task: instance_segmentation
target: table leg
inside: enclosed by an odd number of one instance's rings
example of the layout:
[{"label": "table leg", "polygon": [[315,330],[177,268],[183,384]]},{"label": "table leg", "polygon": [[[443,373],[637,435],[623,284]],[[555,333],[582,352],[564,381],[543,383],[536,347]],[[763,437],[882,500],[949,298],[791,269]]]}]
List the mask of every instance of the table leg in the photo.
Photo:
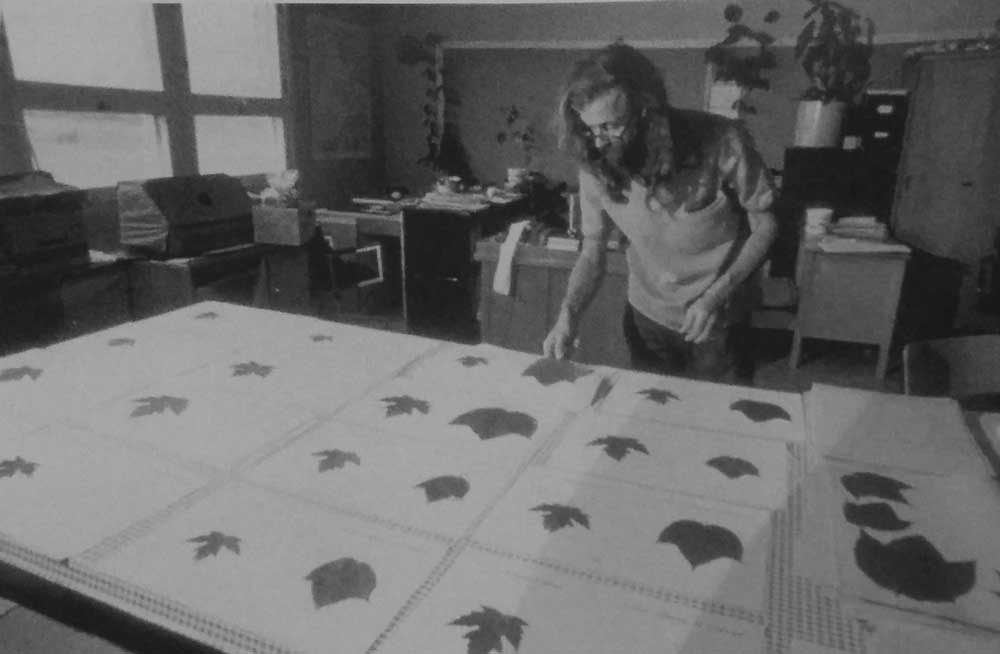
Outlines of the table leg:
[{"label": "table leg", "polygon": [[797,328],[793,332],[793,338],[792,347],[789,359],[789,364],[790,368],[794,369],[798,367],[800,362],[802,341],[801,333]]}]

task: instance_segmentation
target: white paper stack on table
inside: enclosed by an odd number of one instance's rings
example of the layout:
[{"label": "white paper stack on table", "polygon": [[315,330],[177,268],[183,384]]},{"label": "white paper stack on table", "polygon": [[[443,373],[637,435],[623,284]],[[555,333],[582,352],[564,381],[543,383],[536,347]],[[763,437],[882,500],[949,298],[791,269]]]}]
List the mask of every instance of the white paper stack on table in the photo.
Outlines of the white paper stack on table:
[{"label": "white paper stack on table", "polygon": [[808,509],[826,515],[840,592],[851,612],[894,634],[880,642],[896,642],[900,639],[897,623],[922,625],[965,633],[974,642],[990,636],[1000,644],[1000,488],[987,459],[968,430],[958,404],[952,400],[882,394],[816,384],[805,398],[812,442],[822,459],[809,475],[820,478]]}]

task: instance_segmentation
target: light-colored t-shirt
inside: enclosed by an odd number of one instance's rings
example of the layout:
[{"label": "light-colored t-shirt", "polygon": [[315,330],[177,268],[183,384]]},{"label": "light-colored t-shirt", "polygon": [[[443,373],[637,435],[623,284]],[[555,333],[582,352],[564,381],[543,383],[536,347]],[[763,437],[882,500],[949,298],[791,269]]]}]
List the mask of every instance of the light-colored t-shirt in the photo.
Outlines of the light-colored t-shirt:
[{"label": "light-colored t-shirt", "polygon": [[[633,307],[649,318],[672,329],[680,329],[686,309],[730,265],[748,233],[745,211],[768,212],[773,204],[773,180],[746,131],[736,122],[700,112],[679,112],[681,116],[672,126],[683,125],[700,145],[666,182],[660,182],[652,192],[640,181],[633,179],[630,188],[624,190],[624,201],[613,200],[594,174],[581,169],[579,178],[583,229],[600,224],[600,212],[604,212],[628,238],[627,259],[629,266],[628,300]],[[731,308],[740,304],[738,292],[729,300]]]}]

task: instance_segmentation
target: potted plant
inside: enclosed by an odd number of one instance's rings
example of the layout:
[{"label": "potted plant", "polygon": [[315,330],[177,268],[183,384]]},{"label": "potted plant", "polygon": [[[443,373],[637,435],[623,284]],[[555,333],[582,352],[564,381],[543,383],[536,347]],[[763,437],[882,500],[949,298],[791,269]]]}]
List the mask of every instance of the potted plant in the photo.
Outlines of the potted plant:
[{"label": "potted plant", "polygon": [[[743,23],[744,12],[740,5],[728,4],[723,11],[724,18],[728,24],[725,37],[707,49],[704,56],[705,60],[711,67],[712,84],[709,88],[709,109],[716,109],[735,117],[756,113],[756,109],[746,100],[754,89],[770,90],[770,81],[764,76],[765,72],[777,66],[777,59],[771,47],[775,40],[773,36],[764,30],[756,30]],[[764,23],[773,24],[779,20],[780,14],[775,10],[769,10],[764,17]],[[747,44],[752,44],[748,50]]]},{"label": "potted plant", "polygon": [[428,33],[422,39],[411,35],[403,35],[396,44],[397,62],[420,68],[421,73],[427,84],[421,109],[427,152],[416,162],[431,168],[437,175],[470,177],[470,170],[467,154],[452,124],[448,119],[448,109],[458,107],[460,103],[455,93],[445,93],[443,62],[440,45],[444,37],[434,33]]},{"label": "potted plant", "polygon": [[802,146],[827,147],[839,145],[841,125],[847,106],[856,102],[870,79],[873,47],[874,23],[869,19],[864,19],[855,11],[834,0],[808,0],[811,6],[804,15],[805,24],[798,36],[794,52],[795,59],[799,61],[810,83],[804,92],[798,110],[794,145]]},{"label": "potted plant", "polygon": [[507,184],[513,188],[522,185],[526,180],[530,171],[537,142],[537,133],[533,125],[528,122],[522,109],[516,105],[501,108],[503,115],[503,128],[496,133],[496,141],[500,146],[509,145],[513,146],[517,153],[516,158],[507,170]]}]

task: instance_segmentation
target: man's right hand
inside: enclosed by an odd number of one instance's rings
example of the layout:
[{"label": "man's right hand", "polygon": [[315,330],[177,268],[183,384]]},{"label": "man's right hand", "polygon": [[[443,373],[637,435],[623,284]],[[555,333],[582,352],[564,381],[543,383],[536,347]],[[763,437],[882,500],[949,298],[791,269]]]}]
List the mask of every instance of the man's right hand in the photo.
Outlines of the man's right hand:
[{"label": "man's right hand", "polygon": [[575,338],[575,330],[571,325],[569,320],[564,317],[560,317],[547,335],[543,343],[543,354],[547,357],[559,359],[564,359],[571,356],[576,345]]}]

